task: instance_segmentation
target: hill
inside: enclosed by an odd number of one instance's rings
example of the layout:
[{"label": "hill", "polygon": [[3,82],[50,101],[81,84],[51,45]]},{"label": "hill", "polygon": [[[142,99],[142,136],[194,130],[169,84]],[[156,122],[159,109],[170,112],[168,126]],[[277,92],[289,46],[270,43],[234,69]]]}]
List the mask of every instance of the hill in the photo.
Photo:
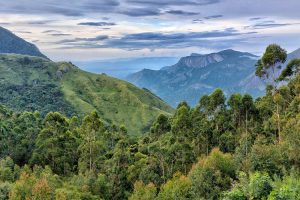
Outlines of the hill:
[{"label": "hill", "polygon": [[58,111],[69,116],[76,114],[81,115],[97,110],[106,122],[120,124],[124,124],[132,134],[139,132],[144,128],[150,125],[159,113],[168,113],[172,112],[172,108],[150,92],[146,90],[140,89],[129,83],[104,75],[98,75],[83,71],[71,63],[62,62],[56,63],[43,58],[20,55],[12,55],[2,54],[0,57],[0,103],[17,111],[33,111],[37,110],[45,114],[50,111]]},{"label": "hill", "polygon": [[255,70],[254,66],[258,57],[253,54],[235,51],[229,49],[217,53],[213,53],[205,55],[197,54],[192,54],[189,56],[181,58],[177,64],[171,66],[165,67],[160,70],[151,70],[145,69],[139,72],[133,74],[127,77],[127,80],[139,86],[148,88],[170,104],[176,106],[180,101],[185,100],[192,105],[196,105],[201,95],[210,93],[217,88],[222,88],[226,94],[240,91],[239,83],[248,76]]},{"label": "hill", "polygon": [[33,44],[28,42],[12,33],[12,32],[2,27],[0,27],[0,53],[10,53],[26,55],[35,56],[46,58],[48,58],[46,56],[41,53],[37,47]]}]

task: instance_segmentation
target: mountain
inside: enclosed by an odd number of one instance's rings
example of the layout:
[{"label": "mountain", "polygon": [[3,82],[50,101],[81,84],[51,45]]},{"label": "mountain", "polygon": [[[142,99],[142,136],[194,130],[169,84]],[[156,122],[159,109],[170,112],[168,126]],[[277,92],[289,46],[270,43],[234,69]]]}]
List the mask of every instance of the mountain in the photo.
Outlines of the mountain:
[{"label": "mountain", "polygon": [[210,93],[217,88],[222,88],[226,94],[228,94],[241,91],[240,83],[247,77],[252,74],[256,67],[254,67],[258,57],[252,54],[229,49],[220,52],[203,55],[194,53],[189,56],[181,58],[175,65],[165,67],[159,70],[153,70],[145,69],[139,72],[132,74],[127,77],[127,80],[137,85],[138,86],[147,88],[159,96],[170,104],[176,106],[181,100],[186,100],[189,104],[194,105],[199,101],[200,96]]},{"label": "mountain", "polygon": [[48,58],[44,55],[43,55],[35,45],[30,43],[19,37],[14,34],[8,30],[2,27],[0,27],[0,53],[8,53],[21,54],[25,55],[36,56],[46,58]]},{"label": "mountain", "polygon": [[0,103],[17,111],[33,111],[37,110],[45,114],[50,111],[58,111],[70,116],[74,114],[82,115],[96,110],[106,122],[120,124],[124,124],[132,134],[141,132],[145,127],[149,126],[160,113],[169,114],[174,110],[159,98],[147,90],[140,89],[129,83],[104,75],[99,75],[83,71],[71,63],[63,62],[56,63],[44,58],[12,54],[0,54]]},{"label": "mountain", "polygon": [[73,62],[77,65],[82,69],[83,69],[90,72],[97,73],[104,73],[108,75],[122,79],[126,77],[130,74],[137,72],[145,68],[158,69],[159,69],[163,66],[167,66],[172,64],[176,62],[178,59],[178,57],[140,57],[142,58],[138,58],[116,59],[105,60],[93,61],[83,61]]}]

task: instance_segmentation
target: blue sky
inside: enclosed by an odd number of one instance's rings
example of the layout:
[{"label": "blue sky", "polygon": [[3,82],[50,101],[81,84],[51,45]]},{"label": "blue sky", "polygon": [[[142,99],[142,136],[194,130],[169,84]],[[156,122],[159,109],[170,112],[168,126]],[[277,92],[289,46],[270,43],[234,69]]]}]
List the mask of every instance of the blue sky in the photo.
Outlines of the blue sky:
[{"label": "blue sky", "polygon": [[12,0],[0,2],[0,26],[7,28],[27,40],[34,43],[48,56],[54,60],[69,60],[73,61],[86,60],[96,60],[118,58],[152,56],[184,56],[193,52],[206,53],[217,51],[229,48],[259,54],[264,50],[265,46],[271,43],[278,43],[289,51],[300,48],[300,11],[300,0],[176,0],[63,0]]}]

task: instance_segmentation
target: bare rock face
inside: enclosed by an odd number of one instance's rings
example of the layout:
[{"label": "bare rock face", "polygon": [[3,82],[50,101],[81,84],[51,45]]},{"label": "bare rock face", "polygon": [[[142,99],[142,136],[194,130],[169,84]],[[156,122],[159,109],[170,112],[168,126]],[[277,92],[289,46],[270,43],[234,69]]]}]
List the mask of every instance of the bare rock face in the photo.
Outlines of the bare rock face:
[{"label": "bare rock face", "polygon": [[60,79],[63,77],[63,72],[60,70],[59,69],[56,73],[56,77]]},{"label": "bare rock face", "polygon": [[219,54],[213,53],[215,54],[211,54],[204,56],[191,56],[183,58],[179,61],[178,65],[195,68],[201,68],[206,66],[212,63],[215,63],[220,62],[224,60],[224,58]]}]

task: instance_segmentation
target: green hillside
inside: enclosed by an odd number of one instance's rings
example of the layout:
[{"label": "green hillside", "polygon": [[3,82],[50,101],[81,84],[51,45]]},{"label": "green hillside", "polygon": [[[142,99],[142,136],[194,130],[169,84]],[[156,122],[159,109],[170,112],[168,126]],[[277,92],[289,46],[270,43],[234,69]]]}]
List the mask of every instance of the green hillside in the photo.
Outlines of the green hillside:
[{"label": "green hillside", "polygon": [[18,55],[1,54],[0,57],[0,103],[17,111],[32,111],[39,110],[43,115],[51,111],[58,111],[70,116],[74,114],[81,116],[94,110],[98,111],[103,119],[109,123],[124,124],[132,134],[139,132],[151,124],[158,114],[163,113],[171,113],[173,109],[160,99],[148,91],[140,89],[124,81],[109,77],[105,75],[100,75],[84,72],[71,63],[62,62],[56,63],[42,58]]}]

